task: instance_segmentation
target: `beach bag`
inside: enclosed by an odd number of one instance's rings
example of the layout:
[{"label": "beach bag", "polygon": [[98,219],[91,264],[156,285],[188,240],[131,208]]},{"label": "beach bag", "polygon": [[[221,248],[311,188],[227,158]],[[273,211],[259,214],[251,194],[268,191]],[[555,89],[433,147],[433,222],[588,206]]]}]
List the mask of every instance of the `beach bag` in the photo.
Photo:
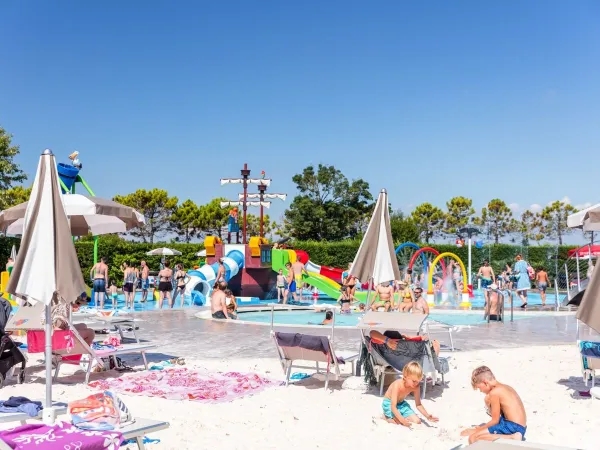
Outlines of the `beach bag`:
[{"label": "beach bag", "polygon": [[530,280],[534,280],[535,278],[535,272],[532,266],[528,264],[527,269],[527,270]]},{"label": "beach bag", "polygon": [[131,414],[126,406],[116,394],[110,391],[105,391],[87,397],[83,399],[73,401],[68,404],[68,411],[71,417],[73,425],[80,429],[101,431],[118,429],[134,422]]}]

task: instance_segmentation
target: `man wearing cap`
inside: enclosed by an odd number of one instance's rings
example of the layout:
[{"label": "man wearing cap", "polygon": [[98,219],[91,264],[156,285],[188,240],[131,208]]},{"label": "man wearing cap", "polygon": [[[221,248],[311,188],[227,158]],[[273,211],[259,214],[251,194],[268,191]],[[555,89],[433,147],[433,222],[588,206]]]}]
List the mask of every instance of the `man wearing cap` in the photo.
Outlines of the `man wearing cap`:
[{"label": "man wearing cap", "polygon": [[485,292],[486,294],[484,319],[488,319],[487,318],[489,314],[490,321],[502,321],[501,313],[502,303],[499,297],[498,288],[497,283],[491,283]]}]

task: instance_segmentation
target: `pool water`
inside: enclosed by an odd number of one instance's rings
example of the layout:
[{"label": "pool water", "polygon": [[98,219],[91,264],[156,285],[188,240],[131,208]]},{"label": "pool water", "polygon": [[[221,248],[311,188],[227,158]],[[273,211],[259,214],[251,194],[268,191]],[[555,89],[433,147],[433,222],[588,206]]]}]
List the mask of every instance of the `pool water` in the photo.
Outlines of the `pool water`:
[{"label": "pool water", "polygon": [[[429,316],[430,319],[447,325],[454,326],[478,325],[488,323],[483,317],[483,311],[463,311],[450,313],[446,312],[438,312],[432,311]],[[325,312],[303,311],[276,311],[274,314],[274,324],[299,325],[319,325],[325,317]],[[261,323],[271,323],[271,312],[240,312],[238,316],[239,320]],[[335,325],[340,326],[356,326],[362,313],[342,314],[335,314]],[[529,313],[525,315],[514,315],[515,320],[535,317],[536,314]],[[389,314],[399,314],[393,312]]]},{"label": "pool water", "polygon": [[[134,299],[134,307],[133,311],[146,311],[159,309],[159,302],[155,301],[151,290],[147,297],[147,301],[143,303],[141,302],[142,296],[142,292],[136,292]],[[125,308],[125,298],[123,294],[119,294],[117,297],[117,310],[132,311],[131,308]],[[108,310],[112,309],[112,299],[106,297],[104,303],[104,309]],[[193,306],[190,296],[184,296],[184,308],[187,307]],[[174,309],[181,309],[181,298],[179,295],[175,301]],[[89,304],[89,307],[95,308],[94,299],[93,297]],[[168,303],[166,299],[163,302],[163,309],[168,308]]]}]

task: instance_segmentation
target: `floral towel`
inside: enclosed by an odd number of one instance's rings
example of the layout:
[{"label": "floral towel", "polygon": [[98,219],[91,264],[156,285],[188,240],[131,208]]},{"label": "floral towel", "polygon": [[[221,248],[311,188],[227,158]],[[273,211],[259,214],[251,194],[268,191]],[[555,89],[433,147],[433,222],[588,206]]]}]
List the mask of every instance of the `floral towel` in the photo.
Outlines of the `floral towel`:
[{"label": "floral towel", "polygon": [[113,431],[87,431],[81,430],[69,423],[65,422],[59,422],[53,426],[49,426],[42,424],[29,424],[6,430],[0,432],[0,437],[10,448],[14,449],[57,450],[55,449],[76,450],[118,450],[123,440],[121,433]]},{"label": "floral towel", "polygon": [[232,372],[222,373],[216,373],[177,367],[179,368],[165,368],[161,371],[144,371],[113,379],[94,381],[88,386],[101,390],[111,390],[123,394],[140,395],[177,400],[192,400],[212,403],[225,402],[251,394],[257,393],[268,387],[280,385],[281,383],[262,377],[257,374]]}]

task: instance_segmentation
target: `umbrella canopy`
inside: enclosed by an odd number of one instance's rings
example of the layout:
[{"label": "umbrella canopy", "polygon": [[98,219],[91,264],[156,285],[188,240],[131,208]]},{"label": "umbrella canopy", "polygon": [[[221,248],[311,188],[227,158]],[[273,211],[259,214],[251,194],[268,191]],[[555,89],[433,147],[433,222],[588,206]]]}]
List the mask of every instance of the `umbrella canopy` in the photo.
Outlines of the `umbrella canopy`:
[{"label": "umbrella canopy", "polygon": [[591,278],[585,290],[577,312],[577,319],[578,319],[600,334],[600,269],[595,269],[592,273]]},{"label": "umbrella canopy", "polygon": [[567,218],[567,226],[570,228],[580,228],[584,231],[600,231],[600,203],[597,204],[570,215]]},{"label": "umbrella canopy", "polygon": [[205,257],[207,256],[206,251],[206,249],[205,249],[203,250],[202,250],[196,253],[195,256],[200,257]]},{"label": "umbrella canopy", "polygon": [[[84,236],[90,233],[94,235],[123,232],[135,227],[142,226],[145,222],[144,217],[134,209],[120,204],[110,200],[97,197],[90,197],[78,194],[65,194],[62,199],[66,213],[70,219],[71,235],[76,236]],[[26,202],[0,212],[0,230],[6,234],[17,235],[23,235],[24,216],[29,202]]]},{"label": "umbrella canopy", "polygon": [[46,306],[46,322],[45,326],[46,342],[46,407],[51,407],[52,401],[51,389],[52,383],[52,347],[51,343],[52,327],[50,305],[53,300],[60,302],[73,302],[86,288],[76,253],[62,199],[55,159],[51,151],[47,150],[41,156],[30,198],[24,216],[24,231],[18,259],[14,266],[6,291],[11,294],[35,302],[43,302]]},{"label": "umbrella canopy", "polygon": [[10,258],[14,261],[12,262],[16,261],[17,253],[16,247],[17,246],[13,245],[11,251]]},{"label": "umbrella canopy", "polygon": [[182,253],[176,250],[167,248],[157,248],[146,253],[146,255],[151,256],[172,256],[181,255]]},{"label": "umbrella canopy", "polygon": [[586,246],[576,249],[572,249],[568,251],[568,256],[573,257],[577,256],[580,258],[585,258],[590,257],[595,258],[600,256],[600,245],[589,245],[591,246]]},{"label": "umbrella canopy", "polygon": [[378,197],[374,212],[355,258],[349,272],[363,282],[367,282],[371,278],[374,284],[378,284],[382,282],[400,279],[400,273],[392,239],[388,203],[388,196],[386,190],[383,188]]}]

